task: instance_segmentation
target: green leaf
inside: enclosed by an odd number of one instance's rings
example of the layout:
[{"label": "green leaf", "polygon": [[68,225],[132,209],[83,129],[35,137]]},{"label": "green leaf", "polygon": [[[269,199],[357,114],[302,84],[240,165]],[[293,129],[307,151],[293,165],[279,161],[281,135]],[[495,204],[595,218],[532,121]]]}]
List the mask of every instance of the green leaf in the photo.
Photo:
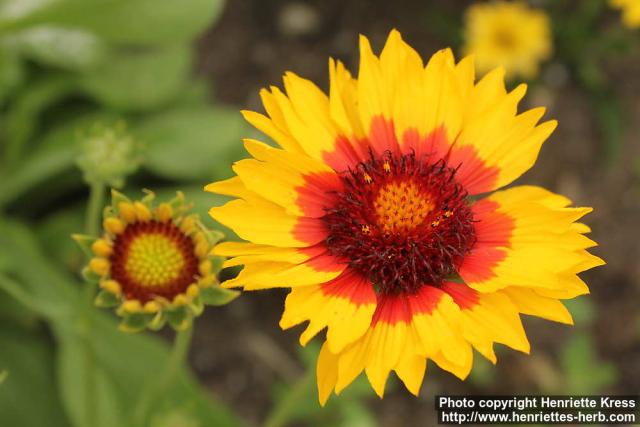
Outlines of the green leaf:
[{"label": "green leaf", "polygon": [[204,427],[197,418],[191,414],[189,408],[174,408],[176,407],[165,410],[157,411],[151,418],[149,423],[151,427]]},{"label": "green leaf", "polygon": [[[367,407],[364,403],[353,400],[347,400],[342,404],[341,411],[341,418],[338,427],[376,427],[378,424],[375,416]],[[318,427],[327,426],[323,423],[318,423]]]},{"label": "green leaf", "polygon": [[150,323],[156,315],[147,313],[126,313],[123,317],[119,326],[121,330],[128,332],[138,332],[144,330]]},{"label": "green leaf", "polygon": [[[365,399],[373,396],[373,392],[365,376],[361,375],[339,396],[332,395],[324,408],[319,406],[316,384],[315,368],[320,346],[317,342],[313,342],[298,351],[299,357],[305,366],[306,373],[293,384],[277,384],[274,390],[275,400],[271,413],[268,415],[266,425],[287,425],[304,420],[306,424],[316,427],[329,426],[349,427],[353,426],[364,427],[373,427],[377,425],[375,418],[368,411],[365,404]],[[387,391],[392,391],[395,386],[391,380],[387,385]]]},{"label": "green leaf", "polygon": [[620,157],[623,151],[623,139],[625,127],[630,120],[627,113],[622,106],[619,98],[615,95],[614,91],[605,91],[604,93],[596,95],[592,94],[591,101],[592,107],[596,114],[596,122],[602,135],[602,141],[604,141],[602,149],[609,166],[614,167],[620,163]]},{"label": "green leaf", "polygon": [[617,377],[617,372],[615,366],[611,363],[605,361],[597,360],[597,351],[590,336],[584,331],[573,336],[567,344],[563,351],[561,360],[564,372],[566,376],[566,389],[561,392],[566,393],[587,395],[600,393],[615,382]]},{"label": "green leaf", "polygon": [[71,146],[52,150],[48,149],[39,150],[31,154],[23,166],[7,177],[0,176],[0,206],[6,205],[27,191],[43,181],[59,174],[69,169],[73,166],[76,153],[76,148]]},{"label": "green leaf", "polygon": [[[38,319],[37,315],[32,310],[16,299],[12,297],[11,293],[5,291],[3,286],[0,285],[3,289],[0,293],[0,323],[6,327],[13,324],[22,326],[23,327],[32,326],[37,323]],[[2,275],[0,272],[0,281],[2,281]]]},{"label": "green leaf", "polygon": [[92,257],[93,253],[90,248],[91,244],[96,240],[96,236],[84,236],[80,237],[81,241],[74,240],[71,236],[84,228],[84,206],[76,205],[61,209],[50,215],[38,224],[36,230],[42,242],[43,248],[46,253],[62,265],[68,267],[69,271],[76,272],[80,270],[86,263],[88,258]]},{"label": "green leaf", "polygon": [[592,300],[586,296],[582,296],[572,299],[563,301],[573,318],[575,325],[581,325],[586,326],[592,323],[595,317],[595,309]]},{"label": "green leaf", "polygon": [[122,50],[110,57],[106,63],[98,68],[89,70],[79,77],[79,85],[81,89],[101,103],[116,110],[127,111],[141,111],[154,109],[166,105],[179,94],[191,73],[193,52],[189,45],[176,45],[138,50]]},{"label": "green leaf", "polygon": [[59,125],[54,127],[41,137],[38,146],[43,149],[51,149],[68,146],[72,146],[76,147],[80,144],[82,137],[88,134],[98,125],[102,127],[117,127],[126,120],[123,115],[111,111],[97,110],[90,110],[77,113],[74,112],[72,116],[68,118],[64,117],[59,121]]},{"label": "green leaf", "polygon": [[24,30],[5,38],[5,42],[19,53],[42,64],[64,69],[75,70],[81,70],[95,66],[104,60],[109,50],[109,46],[102,40],[90,32],[74,29],[69,29],[47,25],[43,25]]},{"label": "green leaf", "polygon": [[191,77],[176,99],[176,104],[185,107],[201,107],[209,105],[211,102],[212,88],[211,82],[203,77]]},{"label": "green leaf", "polygon": [[[94,301],[97,307],[110,308],[114,307],[118,305],[122,302],[122,299],[112,293],[102,289],[100,289]],[[134,329],[134,325],[128,324],[131,329]],[[148,322],[148,321],[143,325],[141,325],[140,329],[144,327]]]},{"label": "green leaf", "polygon": [[[158,339],[146,334],[126,334],[118,331],[113,320],[97,312],[93,322],[91,335],[98,365],[103,366],[106,372],[113,381],[124,403],[122,408],[125,413],[130,414],[144,385],[165,368],[169,355],[166,345]],[[167,392],[164,399],[154,403],[151,412],[156,418],[168,413],[181,413],[184,417],[197,420],[200,426],[237,427],[241,424],[226,407],[209,398],[200,388],[192,376],[184,370],[177,381]]]},{"label": "green leaf", "polygon": [[230,164],[242,156],[243,151],[241,139],[245,133],[246,127],[240,113],[233,109],[222,107],[203,107],[199,108],[179,109],[165,112],[142,122],[132,131],[148,148],[145,166],[157,175],[171,179],[200,182],[229,176]]},{"label": "green leaf", "polygon": [[472,383],[480,387],[486,387],[490,385],[494,382],[495,378],[495,370],[493,365],[485,358],[476,353],[474,359],[473,368],[470,375],[469,380]]},{"label": "green leaf", "polygon": [[67,321],[78,299],[77,290],[65,275],[52,266],[49,261],[42,253],[29,229],[23,224],[16,221],[11,221],[0,219],[0,253],[9,259],[6,272],[16,279],[14,285],[14,280],[5,278],[2,286],[11,294],[18,297],[41,315],[62,321]]},{"label": "green leaf", "polygon": [[5,323],[5,328],[0,329],[0,368],[8,373],[0,387],[0,418],[2,425],[11,426],[33,426],[66,427],[70,425],[64,412],[56,390],[53,366],[53,351],[44,331],[35,331],[11,327]]},{"label": "green leaf", "polygon": [[148,44],[166,43],[180,41],[190,41],[211,25],[222,10],[223,0],[184,0],[178,1],[138,0],[46,0],[5,0],[0,8],[0,33],[45,23],[73,28],[88,30],[107,40],[119,43]]},{"label": "green leaf", "polygon": [[219,286],[215,286],[207,288],[201,290],[200,295],[203,303],[207,305],[218,306],[226,305],[232,301],[241,294],[237,291],[223,288]]},{"label": "green leaf", "polygon": [[14,93],[25,81],[25,68],[21,59],[16,53],[9,49],[0,47],[0,104],[4,103],[7,97]]},{"label": "green leaf", "polygon": [[73,333],[58,333],[59,342],[58,367],[58,378],[60,382],[60,395],[67,412],[76,427],[103,427],[124,426],[122,414],[123,400],[115,386],[112,379],[102,365],[96,363],[95,354],[88,355],[87,352],[93,352],[92,343]]},{"label": "green leaf", "polygon": [[[96,391],[97,417],[105,417],[105,421],[89,425],[109,427],[117,426],[124,427],[130,426],[130,416],[144,386],[148,381],[152,381],[166,366],[169,356],[166,345],[156,338],[143,334],[129,334],[118,331],[113,319],[108,319],[102,312],[93,312],[90,329],[83,333],[81,328],[57,328],[56,333],[63,347],[59,361],[60,377],[63,383],[62,391],[64,400],[68,402],[69,410],[75,413],[74,420],[88,417],[83,408],[71,407],[74,401],[76,406],[82,404],[86,407],[87,400],[81,394],[86,394],[86,377],[92,375]],[[180,414],[182,418],[192,420],[199,426],[237,427],[242,425],[227,408],[208,398],[196,383],[192,376],[183,371],[176,382],[166,393],[163,399],[154,402],[151,409],[152,419],[161,419],[165,416]],[[87,349],[93,352],[93,360],[87,365],[88,359],[84,359]],[[117,412],[117,414],[105,414],[105,411]],[[88,371],[84,366],[93,366]]]},{"label": "green leaf", "polygon": [[0,250],[0,271],[6,271],[10,268],[10,264],[12,259],[9,254],[4,251]]},{"label": "green leaf", "polygon": [[174,308],[165,310],[164,314],[167,321],[174,329],[179,330],[185,329],[192,321],[193,315],[190,309],[186,306],[180,306]]},{"label": "green leaf", "polygon": [[68,76],[52,74],[46,77],[30,82],[25,91],[20,94],[17,101],[10,110],[6,118],[6,131],[7,143],[6,156],[8,165],[17,160],[21,157],[26,144],[38,130],[41,114],[46,109],[75,90],[74,83]]},{"label": "green leaf", "polygon": [[[68,316],[69,312],[65,307],[52,304],[35,296],[25,288],[24,284],[15,280],[4,273],[0,273],[0,289],[4,290],[9,295],[26,309],[43,316],[54,318],[62,318]],[[15,309],[13,313],[2,313],[5,315],[19,315]]]}]

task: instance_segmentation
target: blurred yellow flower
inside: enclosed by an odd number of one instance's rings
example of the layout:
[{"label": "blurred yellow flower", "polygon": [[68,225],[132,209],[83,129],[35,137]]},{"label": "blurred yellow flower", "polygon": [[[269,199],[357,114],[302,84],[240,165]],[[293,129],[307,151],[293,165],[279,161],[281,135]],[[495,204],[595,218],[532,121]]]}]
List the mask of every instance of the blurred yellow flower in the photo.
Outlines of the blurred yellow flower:
[{"label": "blurred yellow flower", "polygon": [[543,11],[532,10],[524,2],[515,2],[498,1],[490,3],[474,4],[466,11],[465,40],[464,54],[474,54],[477,68],[482,74],[498,66],[504,66],[507,74],[510,78],[518,75],[525,78],[531,78],[537,76],[540,62],[549,58],[553,51],[549,18]]},{"label": "blurred yellow flower", "polygon": [[631,28],[636,28],[640,27],[640,0],[609,0],[609,3],[612,7],[617,8],[622,10],[622,19],[625,25]]}]

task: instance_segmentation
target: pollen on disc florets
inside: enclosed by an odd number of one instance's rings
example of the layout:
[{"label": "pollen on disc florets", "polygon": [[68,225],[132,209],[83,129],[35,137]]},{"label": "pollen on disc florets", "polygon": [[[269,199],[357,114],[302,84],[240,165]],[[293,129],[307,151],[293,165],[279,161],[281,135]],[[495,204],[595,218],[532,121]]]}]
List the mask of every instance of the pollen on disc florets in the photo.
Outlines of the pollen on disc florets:
[{"label": "pollen on disc florets", "polygon": [[475,243],[476,237],[473,225],[473,215],[468,203],[468,195],[455,179],[455,169],[448,167],[443,159],[434,160],[428,156],[419,159],[413,154],[398,155],[387,152],[380,156],[372,154],[369,160],[358,164],[356,168],[341,174],[345,190],[335,195],[336,204],[327,207],[323,219],[329,231],[325,244],[330,253],[346,261],[353,268],[370,279],[382,293],[393,294],[404,292],[414,292],[422,285],[439,285],[446,279],[455,275],[460,264]]}]

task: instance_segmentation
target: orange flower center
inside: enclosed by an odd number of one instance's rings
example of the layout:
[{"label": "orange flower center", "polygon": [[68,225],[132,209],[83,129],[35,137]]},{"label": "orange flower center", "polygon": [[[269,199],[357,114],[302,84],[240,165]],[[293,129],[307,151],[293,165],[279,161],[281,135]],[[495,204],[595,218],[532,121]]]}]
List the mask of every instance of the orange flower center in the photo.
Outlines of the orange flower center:
[{"label": "orange flower center", "polygon": [[424,192],[412,181],[402,181],[398,182],[391,182],[380,188],[374,203],[375,210],[377,214],[377,222],[385,231],[391,233],[395,232],[412,230],[420,225],[434,208],[434,205],[430,198],[425,196]]}]

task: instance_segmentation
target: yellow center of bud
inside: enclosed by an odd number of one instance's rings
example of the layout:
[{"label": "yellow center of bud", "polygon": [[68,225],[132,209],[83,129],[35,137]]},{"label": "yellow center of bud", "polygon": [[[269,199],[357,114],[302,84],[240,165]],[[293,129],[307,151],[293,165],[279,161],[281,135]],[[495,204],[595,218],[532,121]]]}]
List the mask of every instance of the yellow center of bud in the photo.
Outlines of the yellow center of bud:
[{"label": "yellow center of bud", "polygon": [[173,240],[162,234],[158,233],[140,234],[131,242],[125,264],[125,269],[132,279],[141,286],[146,287],[163,287],[179,277],[185,264],[185,259],[180,249]]}]

